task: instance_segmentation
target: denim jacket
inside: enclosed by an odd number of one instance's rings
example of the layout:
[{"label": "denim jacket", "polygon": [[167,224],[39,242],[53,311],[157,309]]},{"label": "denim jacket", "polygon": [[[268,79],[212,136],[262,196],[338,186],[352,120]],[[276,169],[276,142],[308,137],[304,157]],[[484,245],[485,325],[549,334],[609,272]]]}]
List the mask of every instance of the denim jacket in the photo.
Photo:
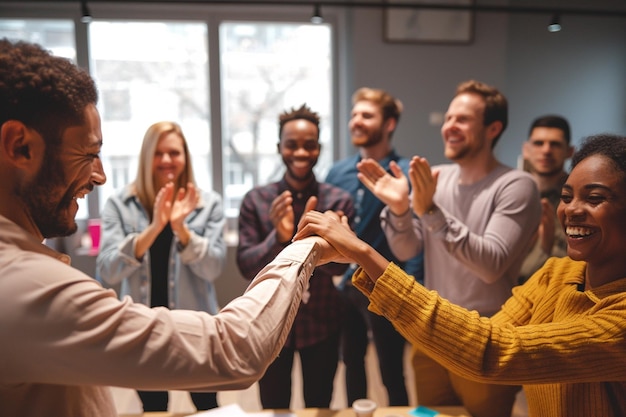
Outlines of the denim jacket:
[{"label": "denim jacket", "polygon": [[[213,281],[222,273],[226,255],[226,245],[223,238],[224,218],[221,196],[214,192],[201,192],[201,200],[196,208],[185,221],[191,233],[191,237],[186,247],[180,250],[177,239],[172,240],[168,271],[169,309],[185,309],[205,311],[215,315],[219,309]],[[96,263],[96,278],[105,286],[116,290],[120,299],[129,294],[134,301],[150,305],[151,280],[149,250],[140,261],[134,255],[135,237],[149,225],[149,218],[148,214],[132,191],[132,186],[127,186],[106,201],[102,216],[102,232],[100,250]]]}]

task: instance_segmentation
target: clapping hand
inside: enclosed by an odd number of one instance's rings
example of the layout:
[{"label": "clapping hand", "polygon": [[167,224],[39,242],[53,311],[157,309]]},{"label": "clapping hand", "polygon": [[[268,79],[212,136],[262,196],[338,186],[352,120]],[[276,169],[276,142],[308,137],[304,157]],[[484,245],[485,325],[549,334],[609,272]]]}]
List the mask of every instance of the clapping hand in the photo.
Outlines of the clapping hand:
[{"label": "clapping hand", "polygon": [[[281,243],[285,243],[290,241],[294,235],[296,227],[294,213],[292,205],[293,199],[291,191],[287,190],[276,197],[272,202],[270,209],[270,219],[276,230],[277,236],[277,240]],[[318,200],[316,196],[311,196],[307,201],[305,207],[305,213],[315,208]]]},{"label": "clapping hand", "polygon": [[419,217],[428,211],[433,207],[433,197],[436,190],[439,171],[432,171],[428,162],[424,157],[414,156],[411,160],[409,166],[409,177],[412,189],[411,201],[414,213]]},{"label": "clapping hand", "polygon": [[188,182],[186,190],[183,188],[179,189],[173,203],[170,213],[169,220],[172,228],[175,232],[184,226],[184,221],[189,214],[196,208],[200,197],[195,186],[190,182]]},{"label": "clapping hand", "polygon": [[153,207],[153,213],[151,225],[159,232],[165,227],[170,220],[170,216],[172,208],[172,198],[174,190],[174,184],[170,182],[161,188],[158,192],[155,199]]},{"label": "clapping hand", "polygon": [[187,184],[187,188],[179,188],[174,199],[174,184],[169,182],[159,190],[155,199],[153,210],[153,215],[150,227],[156,233],[150,233],[151,239],[144,243],[149,243],[148,248],[157,236],[169,222],[174,233],[183,247],[187,245],[190,237],[190,233],[185,223],[186,217],[194,210],[198,203],[200,197],[195,186],[191,182]]},{"label": "clapping hand", "polygon": [[393,175],[389,174],[378,162],[370,158],[366,158],[357,164],[357,168],[359,172],[357,175],[360,181],[380,200],[389,207],[392,212],[397,215],[405,213],[409,208],[409,186],[408,181],[401,169],[395,161],[390,161],[390,169]]},{"label": "clapping hand", "polygon": [[171,225],[173,232],[182,246],[185,247],[189,241],[191,234],[184,221],[187,216],[194,210],[198,203],[199,199],[199,195],[195,187],[192,183],[188,183],[186,188],[181,188],[177,191],[174,199],[174,186],[173,182],[169,182],[158,191],[153,205],[151,222],[148,227],[137,236],[135,247],[135,258],[142,259],[144,255],[149,249],[158,236],[168,223]]},{"label": "clapping hand", "polygon": [[540,224],[538,230],[538,238],[540,239],[542,249],[549,257],[552,253],[555,240],[555,231],[556,215],[554,207],[547,198],[541,198],[542,210],[542,215]]}]

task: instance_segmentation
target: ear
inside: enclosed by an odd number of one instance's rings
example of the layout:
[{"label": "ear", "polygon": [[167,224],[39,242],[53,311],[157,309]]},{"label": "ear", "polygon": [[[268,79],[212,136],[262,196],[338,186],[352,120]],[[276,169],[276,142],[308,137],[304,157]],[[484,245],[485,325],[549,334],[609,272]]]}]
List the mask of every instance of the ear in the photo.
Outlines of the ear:
[{"label": "ear", "polygon": [[503,125],[501,121],[495,121],[488,125],[486,130],[488,139],[492,142],[502,131]]},{"label": "ear", "polygon": [[525,140],[522,146],[522,155],[525,160],[526,160],[529,158],[530,148],[530,142]]},{"label": "ear", "polygon": [[384,127],[387,134],[388,135],[389,135],[393,132],[394,132],[397,125],[397,120],[394,118],[390,118],[385,122],[385,126]]},{"label": "ear", "polygon": [[566,159],[570,159],[573,155],[576,147],[568,145],[566,152]]},{"label": "ear", "polygon": [[281,153],[280,148],[280,139],[279,142],[277,144],[277,151],[279,155]]},{"label": "ear", "polygon": [[2,125],[0,129],[0,152],[4,161],[18,168],[25,169],[38,169],[38,164],[37,160],[42,158],[44,147],[44,142],[40,135],[17,120],[9,120]]}]

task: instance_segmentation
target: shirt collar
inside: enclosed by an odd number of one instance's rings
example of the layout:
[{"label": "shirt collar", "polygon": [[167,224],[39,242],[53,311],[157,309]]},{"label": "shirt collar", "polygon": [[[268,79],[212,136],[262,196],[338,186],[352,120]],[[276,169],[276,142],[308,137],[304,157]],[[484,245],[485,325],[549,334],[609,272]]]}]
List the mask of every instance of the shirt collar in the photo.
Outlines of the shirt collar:
[{"label": "shirt collar", "polygon": [[25,251],[38,253],[50,256],[63,262],[70,265],[71,261],[68,255],[58,252],[46,245],[31,234],[27,232],[21,227],[0,214],[0,229],[2,230],[2,234],[0,234],[0,241],[8,245],[14,246]]},{"label": "shirt collar", "polygon": [[279,194],[287,190],[291,191],[294,198],[302,198],[307,199],[312,195],[318,196],[319,184],[314,176],[313,180],[304,189],[300,190],[296,190],[289,185],[286,179],[286,176],[282,176],[284,177],[278,182],[278,192]]},{"label": "shirt collar", "polygon": [[[398,161],[401,157],[396,153],[395,149],[391,149],[391,150],[384,158],[377,162],[384,168],[388,170],[389,164],[392,161]],[[361,162],[362,158],[359,153],[357,162]]]}]

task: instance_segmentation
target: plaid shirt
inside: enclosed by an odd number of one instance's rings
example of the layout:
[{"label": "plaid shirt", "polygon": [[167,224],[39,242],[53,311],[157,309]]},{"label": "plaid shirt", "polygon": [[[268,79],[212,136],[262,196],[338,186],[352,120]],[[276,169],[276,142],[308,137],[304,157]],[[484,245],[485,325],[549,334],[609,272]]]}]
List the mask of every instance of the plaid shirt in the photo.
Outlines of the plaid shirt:
[{"label": "plaid shirt", "polygon": [[[250,280],[280,252],[287,244],[278,243],[275,229],[269,217],[271,202],[286,189],[292,191],[295,223],[297,225],[303,213],[306,201],[312,196],[318,196],[317,211],[340,210],[352,221],[354,214],[354,207],[349,193],[337,187],[324,183],[319,183],[314,180],[304,191],[296,191],[290,188],[284,178],[280,181],[268,185],[256,187],[248,192],[242,201],[239,218],[239,244],[237,250],[237,264],[243,276]],[[318,343],[339,330],[343,316],[343,308],[340,295],[332,280],[333,275],[342,275],[349,265],[332,263],[315,269],[309,286],[310,298],[306,304],[301,304],[291,331],[284,346],[298,349]]]}]

